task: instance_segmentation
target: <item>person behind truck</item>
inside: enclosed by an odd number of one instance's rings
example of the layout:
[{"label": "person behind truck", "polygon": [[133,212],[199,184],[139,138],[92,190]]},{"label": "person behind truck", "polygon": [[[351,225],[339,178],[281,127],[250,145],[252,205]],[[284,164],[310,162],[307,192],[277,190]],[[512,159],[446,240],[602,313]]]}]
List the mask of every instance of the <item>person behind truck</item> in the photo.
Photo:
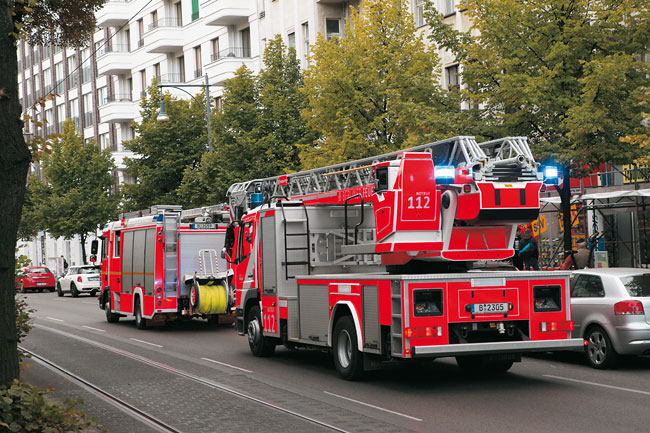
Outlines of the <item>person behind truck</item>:
[{"label": "person behind truck", "polygon": [[519,257],[523,260],[524,270],[539,270],[538,261],[538,255],[539,255],[537,242],[533,236],[533,233],[531,229],[526,229],[519,245]]},{"label": "person behind truck", "polygon": [[578,269],[583,269],[589,267],[590,251],[587,247],[584,239],[581,238],[576,240],[576,245],[578,248],[577,252],[572,251],[567,256],[564,261],[560,267],[561,270]]},{"label": "person behind truck", "polygon": [[63,264],[63,268],[65,272],[67,270],[69,265],[68,264],[64,256],[62,255],[61,256],[62,262]]},{"label": "person behind truck", "polygon": [[517,269],[522,270],[523,268],[523,260],[519,255],[521,240],[521,228],[517,226],[516,234],[513,247],[514,249],[514,255],[512,258],[512,263]]}]

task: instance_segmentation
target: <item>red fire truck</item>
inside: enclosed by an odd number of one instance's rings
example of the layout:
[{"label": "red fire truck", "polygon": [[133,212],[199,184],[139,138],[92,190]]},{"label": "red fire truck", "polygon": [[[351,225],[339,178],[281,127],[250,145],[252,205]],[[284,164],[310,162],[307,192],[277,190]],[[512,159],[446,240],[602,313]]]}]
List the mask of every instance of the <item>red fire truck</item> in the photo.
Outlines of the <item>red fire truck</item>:
[{"label": "red fire truck", "polygon": [[311,347],[331,350],[338,373],[345,379],[357,379],[365,370],[411,358],[455,356],[462,369],[506,371],[524,352],[566,349],[583,345],[582,340],[572,338],[573,323],[570,316],[568,272],[512,271],[491,272],[472,270],[475,261],[507,259],[514,254],[513,245],[517,225],[535,219],[539,211],[539,191],[544,182],[553,182],[554,167],[542,167],[534,160],[525,137],[511,137],[478,144],[473,137],[457,137],[401,151],[314,170],[233,184],[228,191],[233,223],[229,224],[224,251],[234,273],[233,283],[236,289],[236,324],[239,335],[247,334],[250,349],[255,356],[270,356],[280,343],[290,348]]},{"label": "red fire truck", "polygon": [[[231,313],[235,295],[229,288],[227,262],[216,253],[223,245],[229,215],[228,211],[219,206],[183,211],[180,206],[153,206],[149,211],[126,214],[119,220],[108,224],[103,228],[101,258],[101,292],[99,298],[99,307],[105,311],[107,321],[113,323],[125,316],[135,316],[135,325],[142,330],[150,324],[162,323],[179,318],[203,317],[218,324],[219,316]],[[96,254],[97,243],[91,247]]]}]

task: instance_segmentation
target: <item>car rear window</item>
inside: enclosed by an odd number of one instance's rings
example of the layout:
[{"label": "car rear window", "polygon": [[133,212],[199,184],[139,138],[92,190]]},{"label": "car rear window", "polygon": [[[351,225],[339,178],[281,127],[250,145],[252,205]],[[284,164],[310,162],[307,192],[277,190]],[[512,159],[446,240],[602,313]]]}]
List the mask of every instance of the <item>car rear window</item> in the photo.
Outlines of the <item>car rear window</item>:
[{"label": "car rear window", "polygon": [[91,268],[80,268],[79,270],[79,274],[96,274],[100,272],[100,267],[93,267]]},{"label": "car rear window", "polygon": [[40,267],[38,268],[32,268],[28,269],[28,272],[31,273],[48,273],[51,271],[47,268],[43,268],[45,267],[40,268]]},{"label": "car rear window", "polygon": [[643,274],[630,276],[626,277],[622,277],[621,279],[629,294],[634,297],[650,297],[650,273],[648,274]]}]

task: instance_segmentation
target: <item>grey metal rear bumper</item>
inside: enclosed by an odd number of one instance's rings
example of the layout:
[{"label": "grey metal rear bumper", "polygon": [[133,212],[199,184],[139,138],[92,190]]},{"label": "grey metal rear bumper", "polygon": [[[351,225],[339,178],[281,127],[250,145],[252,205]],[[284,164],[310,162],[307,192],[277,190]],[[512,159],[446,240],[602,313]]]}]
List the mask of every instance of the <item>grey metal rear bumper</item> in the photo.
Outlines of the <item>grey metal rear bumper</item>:
[{"label": "grey metal rear bumper", "polygon": [[584,346],[584,340],[581,338],[571,338],[573,339],[530,341],[499,342],[458,344],[435,346],[417,346],[412,348],[414,357],[423,356],[436,356],[440,357],[447,356],[472,355],[514,352],[528,352],[569,350]]}]

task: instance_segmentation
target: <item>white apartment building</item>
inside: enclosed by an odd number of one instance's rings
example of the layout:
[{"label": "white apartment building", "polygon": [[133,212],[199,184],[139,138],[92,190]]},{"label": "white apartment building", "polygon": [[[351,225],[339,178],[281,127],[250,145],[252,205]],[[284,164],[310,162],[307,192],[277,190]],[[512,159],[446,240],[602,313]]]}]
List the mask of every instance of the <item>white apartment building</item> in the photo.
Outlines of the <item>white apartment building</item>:
[{"label": "white apartment building", "polygon": [[[224,82],[243,64],[257,73],[262,66],[262,56],[267,41],[280,34],[287,45],[295,48],[302,65],[306,67],[311,45],[316,41],[319,34],[327,38],[344,36],[344,27],[350,6],[359,6],[363,0],[108,0],[96,15],[98,27],[91,46],[81,49],[52,46],[30,46],[22,41],[18,46],[19,72],[18,77],[20,97],[24,115],[44,121],[43,128],[26,125],[25,134],[44,135],[62,132],[63,121],[71,117],[86,138],[94,138],[102,148],[110,148],[117,167],[113,174],[118,184],[132,181],[125,171],[124,157],[135,157],[123,148],[122,143],[134,137],[132,122],[141,120],[139,109],[141,100],[154,77],[162,84],[179,86],[167,89],[175,96],[186,98],[201,91],[201,87],[182,87],[186,85],[204,84],[207,76],[211,95],[218,105]],[[41,234],[36,240],[25,243],[18,253],[29,257],[37,264],[45,264],[54,257],[64,256],[70,264],[82,264],[79,240],[66,241]],[[458,66],[450,55],[443,53],[443,72],[440,84],[446,87],[458,85]],[[455,14],[455,0],[437,0],[437,6],[457,28],[468,28],[461,13]],[[422,0],[409,0],[418,27],[426,31]],[[36,99],[54,92],[55,97],[45,102],[44,109],[31,110]]]}]

